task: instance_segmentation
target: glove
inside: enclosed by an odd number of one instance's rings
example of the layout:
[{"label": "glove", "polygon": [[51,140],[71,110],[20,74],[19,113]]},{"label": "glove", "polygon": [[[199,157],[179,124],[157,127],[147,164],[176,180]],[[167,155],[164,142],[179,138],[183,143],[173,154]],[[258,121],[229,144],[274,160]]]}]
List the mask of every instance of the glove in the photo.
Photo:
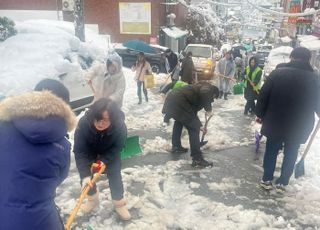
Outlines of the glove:
[{"label": "glove", "polygon": [[83,190],[86,185],[89,184],[90,184],[91,178],[90,177],[86,177],[82,179],[81,182],[81,189]]},{"label": "glove", "polygon": [[257,123],[262,124],[262,119],[258,117],[257,116],[256,121]]},{"label": "glove", "polygon": [[101,169],[104,164],[101,160],[97,160],[96,162],[92,164],[91,169],[91,171],[94,175],[94,173],[98,173]]}]

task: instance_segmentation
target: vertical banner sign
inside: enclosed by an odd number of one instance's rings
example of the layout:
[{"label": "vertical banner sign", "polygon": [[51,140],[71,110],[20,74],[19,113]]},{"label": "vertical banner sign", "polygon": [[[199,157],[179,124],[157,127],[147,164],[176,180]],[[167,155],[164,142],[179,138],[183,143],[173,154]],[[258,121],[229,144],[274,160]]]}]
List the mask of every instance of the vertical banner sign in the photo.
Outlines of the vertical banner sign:
[{"label": "vertical banner sign", "polygon": [[[291,0],[291,1],[289,5],[289,13],[300,13],[301,11],[301,4],[300,0]],[[296,24],[297,20],[298,17],[289,17],[288,19],[288,23],[295,24]]]},{"label": "vertical banner sign", "polygon": [[304,0],[303,3],[303,8],[302,9],[303,11],[308,8],[313,8],[314,6],[315,0]]},{"label": "vertical banner sign", "polygon": [[151,34],[151,3],[144,2],[142,3],[123,2],[119,2],[119,6],[120,28],[120,33],[123,34]]}]

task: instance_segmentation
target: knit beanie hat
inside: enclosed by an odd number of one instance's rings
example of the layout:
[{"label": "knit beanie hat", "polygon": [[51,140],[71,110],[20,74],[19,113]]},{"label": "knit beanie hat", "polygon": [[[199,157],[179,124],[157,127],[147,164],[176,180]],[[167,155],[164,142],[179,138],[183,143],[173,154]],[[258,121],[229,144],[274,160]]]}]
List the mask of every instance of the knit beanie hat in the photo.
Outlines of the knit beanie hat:
[{"label": "knit beanie hat", "polygon": [[55,95],[59,97],[65,101],[67,103],[69,103],[70,99],[69,91],[68,90],[60,81],[52,79],[43,79],[35,86],[34,90],[37,91],[41,91],[46,90],[50,91]]},{"label": "knit beanie hat", "polygon": [[294,49],[293,50],[290,55],[291,58],[296,59],[307,62],[309,62],[311,58],[311,54],[310,50],[304,47],[298,47]]}]

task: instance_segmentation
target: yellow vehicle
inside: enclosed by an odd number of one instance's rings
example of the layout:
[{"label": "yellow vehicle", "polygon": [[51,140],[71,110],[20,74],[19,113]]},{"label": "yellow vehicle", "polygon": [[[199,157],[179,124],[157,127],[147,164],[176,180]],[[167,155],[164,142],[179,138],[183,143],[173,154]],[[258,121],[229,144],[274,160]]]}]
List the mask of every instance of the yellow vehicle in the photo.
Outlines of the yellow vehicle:
[{"label": "yellow vehicle", "polygon": [[188,44],[184,51],[187,53],[192,51],[192,57],[195,68],[197,73],[198,79],[199,80],[211,80],[213,77],[216,64],[216,57],[217,49],[210,45],[202,44]]}]

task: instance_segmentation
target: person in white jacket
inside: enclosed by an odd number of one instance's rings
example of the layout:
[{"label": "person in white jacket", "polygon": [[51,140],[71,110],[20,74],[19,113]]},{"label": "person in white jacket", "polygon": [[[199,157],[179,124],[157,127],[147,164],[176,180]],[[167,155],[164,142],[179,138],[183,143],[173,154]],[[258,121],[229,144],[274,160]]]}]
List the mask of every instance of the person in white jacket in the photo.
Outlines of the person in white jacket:
[{"label": "person in white jacket", "polygon": [[124,75],[122,69],[122,59],[116,52],[112,52],[107,55],[106,60],[106,65],[98,64],[92,67],[89,71],[86,76],[88,80],[88,84],[89,84],[94,93],[94,102],[102,98],[106,98],[111,100],[115,102],[121,109],[123,102],[123,97],[126,85]]}]

